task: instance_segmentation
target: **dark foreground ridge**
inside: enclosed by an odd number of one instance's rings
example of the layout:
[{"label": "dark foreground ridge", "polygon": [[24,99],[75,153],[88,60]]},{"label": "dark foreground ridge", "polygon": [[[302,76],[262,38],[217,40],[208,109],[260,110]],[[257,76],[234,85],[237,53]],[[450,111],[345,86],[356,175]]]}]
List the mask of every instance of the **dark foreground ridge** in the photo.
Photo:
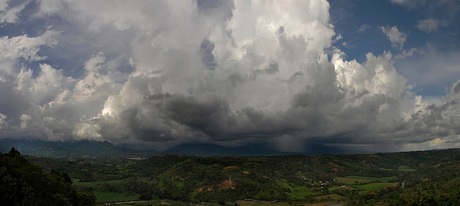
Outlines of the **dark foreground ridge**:
[{"label": "dark foreground ridge", "polygon": [[0,154],[0,205],[14,206],[31,205],[43,206],[47,205],[51,206],[55,205],[70,206],[90,206],[96,204],[96,199],[91,192],[77,190],[74,186],[68,174],[59,172],[54,170],[45,171],[41,168],[31,163],[22,156],[16,149],[12,148],[7,154]]}]

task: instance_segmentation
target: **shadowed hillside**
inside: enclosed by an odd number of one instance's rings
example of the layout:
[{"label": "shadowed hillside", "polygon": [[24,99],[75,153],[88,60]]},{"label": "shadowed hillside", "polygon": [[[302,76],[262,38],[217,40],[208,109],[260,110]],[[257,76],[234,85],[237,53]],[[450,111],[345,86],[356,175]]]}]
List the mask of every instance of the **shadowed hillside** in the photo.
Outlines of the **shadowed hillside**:
[{"label": "shadowed hillside", "polygon": [[15,206],[30,205],[44,206],[55,205],[84,206],[95,205],[95,197],[90,193],[76,190],[70,178],[67,173],[62,173],[52,170],[45,172],[41,168],[34,165],[20,155],[18,151],[13,148],[6,154],[0,154],[0,201],[1,205]]}]

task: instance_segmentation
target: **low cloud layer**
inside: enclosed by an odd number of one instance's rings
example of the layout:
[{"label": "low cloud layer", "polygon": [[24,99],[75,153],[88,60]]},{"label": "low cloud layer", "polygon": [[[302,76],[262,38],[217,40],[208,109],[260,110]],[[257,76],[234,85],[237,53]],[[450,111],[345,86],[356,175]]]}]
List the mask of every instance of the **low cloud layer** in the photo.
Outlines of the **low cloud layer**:
[{"label": "low cloud layer", "polygon": [[[12,28],[40,23],[47,29],[35,29],[31,34],[3,35],[0,41],[0,137],[35,138],[50,140],[79,139],[106,140],[115,143],[141,144],[160,150],[183,143],[206,142],[232,146],[261,142],[273,144],[273,148],[283,151],[303,151],[309,143],[331,145],[342,148],[357,148],[363,151],[393,151],[457,146],[459,141],[460,82],[456,82],[446,96],[434,102],[427,101],[421,96],[414,95],[406,80],[395,68],[393,55],[388,52],[377,54],[368,53],[364,62],[344,60],[342,51],[331,49],[336,34],[329,18],[329,3],[325,1],[207,1],[203,0],[185,1],[139,1],[134,4],[129,2],[65,1],[42,0],[17,2],[9,1],[0,5],[0,21]],[[407,37],[395,27],[380,27],[394,46],[402,49]]]}]

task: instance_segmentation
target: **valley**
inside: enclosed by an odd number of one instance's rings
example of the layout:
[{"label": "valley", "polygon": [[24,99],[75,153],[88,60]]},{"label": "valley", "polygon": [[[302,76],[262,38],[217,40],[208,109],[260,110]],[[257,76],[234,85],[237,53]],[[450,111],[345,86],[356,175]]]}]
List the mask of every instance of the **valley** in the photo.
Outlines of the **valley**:
[{"label": "valley", "polygon": [[274,156],[251,156],[241,157],[227,156],[213,157],[165,155],[152,156],[148,158],[131,158],[121,157],[58,159],[35,157],[27,157],[30,161],[43,168],[67,173],[72,179],[73,184],[80,190],[94,193],[97,204],[140,205],[268,205],[340,205],[434,205],[455,205],[460,203],[460,192],[457,188],[460,184],[460,149],[411,152],[349,155],[324,155],[312,156],[296,155]]}]

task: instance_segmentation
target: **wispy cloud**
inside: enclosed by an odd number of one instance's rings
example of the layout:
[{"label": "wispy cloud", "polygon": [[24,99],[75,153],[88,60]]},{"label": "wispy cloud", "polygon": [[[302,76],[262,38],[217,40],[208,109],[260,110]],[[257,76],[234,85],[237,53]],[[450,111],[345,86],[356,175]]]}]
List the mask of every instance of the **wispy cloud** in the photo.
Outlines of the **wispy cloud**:
[{"label": "wispy cloud", "polygon": [[416,26],[418,29],[427,33],[435,32],[439,29],[441,25],[440,25],[441,23],[437,20],[430,18],[427,19],[419,20],[417,25]]},{"label": "wispy cloud", "polygon": [[368,24],[364,24],[362,25],[361,25],[357,31],[360,33],[363,33],[367,31],[372,28],[372,26]]},{"label": "wispy cloud", "polygon": [[425,53],[421,50],[417,48],[412,48],[408,50],[404,50],[400,52],[400,53],[395,56],[396,59],[406,59],[404,58],[410,57],[416,54],[421,54]]},{"label": "wispy cloud", "polygon": [[407,36],[404,32],[400,32],[398,28],[396,26],[390,27],[385,27],[381,26],[380,28],[390,41],[392,45],[392,47],[402,50],[405,42],[407,38]]}]

